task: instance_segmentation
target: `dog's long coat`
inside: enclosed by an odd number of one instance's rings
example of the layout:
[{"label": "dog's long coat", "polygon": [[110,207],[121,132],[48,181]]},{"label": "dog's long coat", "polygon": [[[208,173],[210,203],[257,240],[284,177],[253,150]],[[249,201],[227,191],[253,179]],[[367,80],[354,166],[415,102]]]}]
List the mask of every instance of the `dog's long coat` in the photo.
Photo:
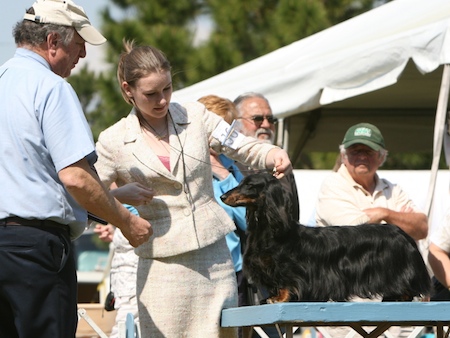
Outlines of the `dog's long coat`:
[{"label": "dog's long coat", "polygon": [[415,297],[426,297],[430,295],[431,283],[425,264],[414,240],[397,226],[388,224],[370,224],[354,226],[308,227],[295,222],[286,211],[288,207],[283,196],[283,191],[278,179],[269,174],[255,174],[247,177],[235,188],[221,196],[222,201],[231,206],[243,206],[247,208],[248,236],[243,262],[243,271],[256,285],[265,287],[269,292],[269,303],[293,300],[304,301],[345,301],[355,296],[366,298],[382,297],[384,301],[411,300]]}]

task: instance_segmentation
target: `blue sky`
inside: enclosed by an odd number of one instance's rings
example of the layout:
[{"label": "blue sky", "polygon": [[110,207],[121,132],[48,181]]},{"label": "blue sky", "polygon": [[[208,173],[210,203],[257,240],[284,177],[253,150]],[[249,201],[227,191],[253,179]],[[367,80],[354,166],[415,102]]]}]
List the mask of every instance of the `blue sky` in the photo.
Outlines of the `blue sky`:
[{"label": "blue sky", "polygon": [[[21,20],[26,9],[30,7],[34,2],[34,0],[16,0],[12,1],[4,1],[2,4],[3,16],[0,22],[0,64],[2,64],[11,57],[13,56],[15,49],[15,44],[12,35],[12,30],[15,24],[20,20]],[[76,4],[83,7],[93,25],[100,30],[100,11],[110,4],[108,0],[75,0]],[[102,67],[102,48],[97,46],[91,46],[87,43],[87,57],[83,60],[81,60],[77,68],[81,68],[82,63],[88,62],[90,68],[92,64],[93,69],[98,69]]]},{"label": "blue sky", "polygon": [[[22,19],[25,12],[34,2],[34,0],[8,0],[3,3],[3,10],[6,14],[0,21],[0,65],[13,56],[16,47],[12,35],[12,29],[17,22]],[[124,13],[120,10],[113,7],[109,0],[73,0],[78,5],[83,7],[93,25],[101,31],[100,11],[106,7],[110,7],[111,13],[114,17],[120,17]],[[90,70],[100,71],[104,70],[106,66],[103,61],[104,57],[103,50],[104,46],[92,46],[86,43],[87,53],[86,58],[80,60],[79,63],[72,73],[76,73],[86,62]],[[197,27],[197,39],[200,41],[208,35],[211,28],[211,21],[206,17],[199,17],[195,24]]]}]

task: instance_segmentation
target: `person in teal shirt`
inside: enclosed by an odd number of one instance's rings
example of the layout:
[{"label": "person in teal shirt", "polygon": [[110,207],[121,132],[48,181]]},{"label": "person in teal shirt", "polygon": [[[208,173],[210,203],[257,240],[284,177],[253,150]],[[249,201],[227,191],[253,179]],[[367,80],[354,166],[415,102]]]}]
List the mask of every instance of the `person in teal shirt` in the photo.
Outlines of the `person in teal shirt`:
[{"label": "person in teal shirt", "polygon": [[[228,171],[228,175],[223,179],[214,173],[215,169],[213,169],[213,181],[214,195],[219,204],[222,206],[230,217],[235,223],[238,229],[245,233],[246,230],[246,221],[245,214],[246,212],[245,207],[231,207],[225,204],[221,201],[220,196],[226,192],[237,186],[243,177],[238,168],[234,165],[234,161],[221,154],[218,157],[218,162]],[[230,251],[236,272],[242,271],[242,254],[241,241],[239,236],[236,232],[232,232],[226,235],[226,241]]]},{"label": "person in teal shirt", "polygon": [[[235,164],[234,160],[230,159],[224,155],[216,153],[210,148],[210,158],[213,176],[213,184],[214,196],[218,203],[227,213],[234,222],[236,226],[236,231],[226,234],[226,242],[230,252],[236,274],[238,289],[238,306],[250,305],[248,299],[248,291],[249,285],[243,273],[243,255],[242,240],[245,239],[246,223],[246,209],[243,207],[231,207],[225,204],[221,201],[220,196],[229,190],[237,186],[244,176]],[[237,112],[235,106],[230,100],[213,95],[201,97],[198,101],[204,104],[208,110],[224,118],[227,123],[231,125],[232,121],[237,117]],[[242,337],[242,329],[239,329],[239,336]]]}]

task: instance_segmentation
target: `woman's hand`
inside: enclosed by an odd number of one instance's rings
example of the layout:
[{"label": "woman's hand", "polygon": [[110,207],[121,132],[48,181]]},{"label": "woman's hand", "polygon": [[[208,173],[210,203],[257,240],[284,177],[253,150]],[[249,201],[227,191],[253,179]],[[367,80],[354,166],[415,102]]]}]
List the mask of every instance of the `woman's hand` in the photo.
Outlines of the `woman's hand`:
[{"label": "woman's hand", "polygon": [[274,176],[278,178],[283,178],[284,174],[292,170],[292,165],[288,155],[286,151],[280,148],[275,148],[268,152],[266,159],[266,167],[269,169],[273,169]]},{"label": "woman's hand", "polygon": [[104,225],[97,223],[95,229],[94,227],[94,232],[98,234],[99,239],[103,241],[108,243],[112,242],[114,233],[115,227],[110,224]]},{"label": "woman's hand", "polygon": [[117,188],[110,190],[113,196],[118,199],[122,203],[129,204],[135,206],[143,205],[149,203],[153,199],[154,193],[153,189],[136,182],[133,182]]},{"label": "woman's hand", "polygon": [[213,174],[220,180],[222,181],[223,180],[230,174],[229,170],[224,167],[219,158],[219,155],[214,150],[210,148],[210,158],[212,170]]}]

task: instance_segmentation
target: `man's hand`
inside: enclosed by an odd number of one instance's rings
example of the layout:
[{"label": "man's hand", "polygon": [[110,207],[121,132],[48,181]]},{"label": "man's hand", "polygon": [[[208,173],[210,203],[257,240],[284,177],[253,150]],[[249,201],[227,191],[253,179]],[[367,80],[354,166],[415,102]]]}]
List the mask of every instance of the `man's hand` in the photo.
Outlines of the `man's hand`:
[{"label": "man's hand", "polygon": [[376,208],[371,208],[363,210],[369,218],[370,220],[366,223],[381,223],[386,218],[388,213],[388,209],[380,207],[374,207]]},{"label": "man's hand", "polygon": [[419,240],[425,238],[428,232],[428,218],[424,213],[418,212],[414,212],[410,207],[403,207],[399,212],[385,208],[380,207],[370,208],[363,210],[371,219],[366,223],[379,223],[384,222],[398,226],[414,239]]},{"label": "man's hand", "polygon": [[122,234],[127,238],[129,242],[133,247],[137,247],[147,242],[150,237],[154,233],[150,223],[144,219],[130,213],[131,216],[129,220],[128,226],[124,226],[120,227]]}]

